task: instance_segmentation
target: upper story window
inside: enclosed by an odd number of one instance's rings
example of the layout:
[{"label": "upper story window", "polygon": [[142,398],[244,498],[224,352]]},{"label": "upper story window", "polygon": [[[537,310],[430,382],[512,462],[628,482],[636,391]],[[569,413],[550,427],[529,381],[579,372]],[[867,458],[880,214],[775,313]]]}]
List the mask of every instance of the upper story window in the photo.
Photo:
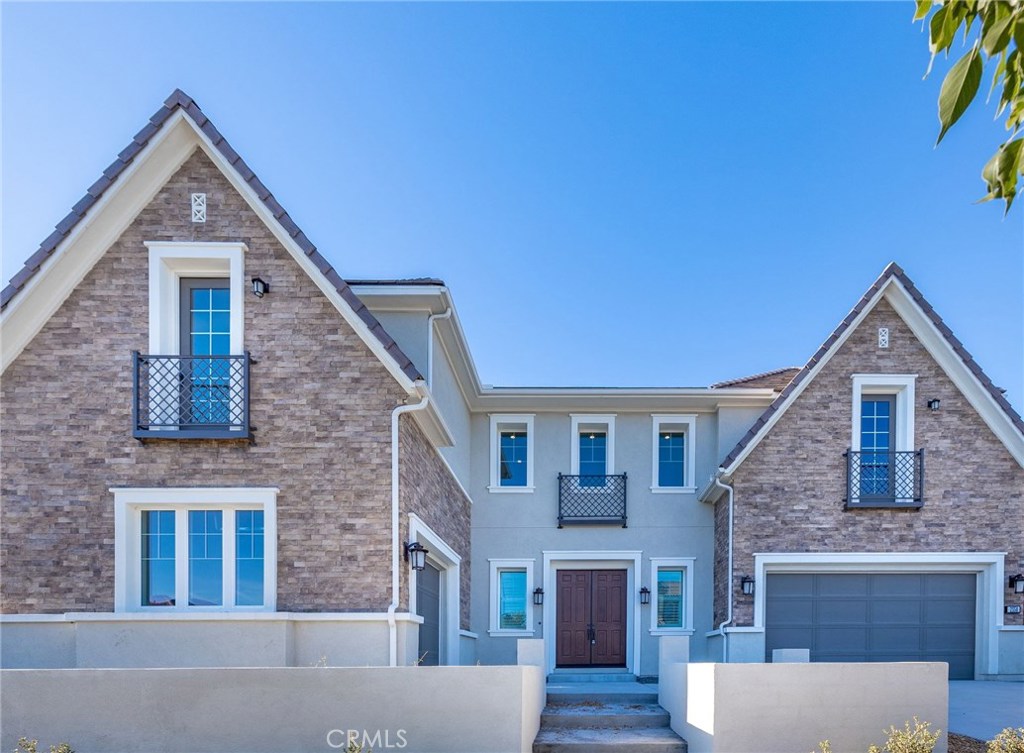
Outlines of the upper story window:
[{"label": "upper story window", "polygon": [[115,611],[238,609],[273,610],[276,599],[276,488],[182,488],[176,489],[157,488],[151,489],[115,489]]},{"label": "upper story window", "polygon": [[528,492],[533,491],[534,456],[533,415],[492,414],[490,418],[490,492]]},{"label": "upper story window", "polygon": [[920,461],[922,453],[914,448],[914,411],[916,375],[854,374],[853,379],[852,433],[847,460],[847,505],[851,507],[863,506],[920,506],[922,494]]},{"label": "upper story window", "polygon": [[209,437],[244,438],[250,435],[248,416],[248,356],[243,349],[243,244],[237,243],[148,243],[150,257],[149,274],[149,353],[134,355],[135,394],[133,403],[134,435],[138,438],[196,438]]},{"label": "upper story window", "polygon": [[654,414],[652,418],[652,492],[692,492],[696,490],[695,477],[695,444],[696,416],[689,414]]},{"label": "upper story window", "polygon": [[605,486],[606,477],[614,474],[615,428],[615,415],[571,414],[571,430],[572,444],[570,453],[571,463],[571,475],[578,476],[580,486]]}]

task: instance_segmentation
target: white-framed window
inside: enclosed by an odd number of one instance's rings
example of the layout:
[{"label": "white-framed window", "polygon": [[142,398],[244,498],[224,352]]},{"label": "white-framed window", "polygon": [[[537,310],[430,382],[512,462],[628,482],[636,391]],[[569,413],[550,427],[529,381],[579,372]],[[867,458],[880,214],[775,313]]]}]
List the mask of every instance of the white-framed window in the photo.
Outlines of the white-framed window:
[{"label": "white-framed window", "polygon": [[534,634],[533,615],[533,579],[534,559],[490,559],[490,605],[489,634],[493,636],[513,636],[522,637]]},{"label": "white-framed window", "polygon": [[534,488],[534,416],[530,414],[491,414],[490,419],[490,481],[489,490],[493,492],[532,492]]},{"label": "white-framed window", "polygon": [[580,476],[579,483],[581,487],[594,486],[604,486],[605,482],[601,477],[614,475],[615,457],[615,415],[571,414],[571,445],[570,449],[571,467],[571,475]]},{"label": "white-framed window", "polygon": [[696,492],[695,474],[696,414],[652,414],[652,480],[651,491],[657,493]]},{"label": "white-framed window", "polygon": [[693,565],[695,558],[685,557],[683,558],[651,558],[651,624],[650,631],[652,635],[691,635],[693,631]]},{"label": "white-framed window", "polygon": [[853,374],[852,379],[853,402],[849,465],[850,484],[848,505],[885,503],[889,501],[914,499],[916,484],[914,455],[914,413],[916,375],[870,374]]},{"label": "white-framed window", "polygon": [[276,521],[276,488],[196,488],[113,488],[115,513],[115,611],[273,611],[276,607],[277,538]]}]

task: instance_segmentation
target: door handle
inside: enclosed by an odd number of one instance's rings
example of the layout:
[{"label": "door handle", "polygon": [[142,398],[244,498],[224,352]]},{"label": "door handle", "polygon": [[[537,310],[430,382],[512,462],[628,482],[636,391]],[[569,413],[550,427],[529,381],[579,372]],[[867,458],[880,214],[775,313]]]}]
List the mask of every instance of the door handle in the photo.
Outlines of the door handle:
[{"label": "door handle", "polygon": [[587,624],[587,638],[591,644],[596,644],[596,632],[593,624]]}]

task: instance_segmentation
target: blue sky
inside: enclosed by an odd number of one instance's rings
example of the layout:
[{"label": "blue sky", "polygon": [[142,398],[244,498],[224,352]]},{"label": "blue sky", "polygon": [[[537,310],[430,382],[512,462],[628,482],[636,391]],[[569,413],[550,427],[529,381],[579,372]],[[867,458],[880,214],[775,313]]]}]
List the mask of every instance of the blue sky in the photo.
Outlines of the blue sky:
[{"label": "blue sky", "polygon": [[672,4],[7,4],[2,5],[3,271],[5,282],[176,86],[192,95],[332,263],[347,277],[438,276],[450,285],[484,382],[514,385],[698,385],[806,361],[890,260],[897,260],[1018,409],[1024,395],[1024,206],[1003,220],[1001,205],[972,205],[984,193],[979,171],[1004,134],[990,109],[974,108],[935,150],[937,93],[946,62],[926,81],[927,37],[911,21],[913,3],[708,3]]}]

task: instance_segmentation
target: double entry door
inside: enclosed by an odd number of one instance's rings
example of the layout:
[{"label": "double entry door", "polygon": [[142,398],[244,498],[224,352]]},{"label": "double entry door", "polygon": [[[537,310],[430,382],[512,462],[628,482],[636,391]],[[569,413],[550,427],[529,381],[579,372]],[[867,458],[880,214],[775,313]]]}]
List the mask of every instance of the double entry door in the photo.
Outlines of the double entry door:
[{"label": "double entry door", "polygon": [[626,606],[627,570],[557,570],[556,619],[556,665],[560,667],[599,666],[618,667],[626,664]]}]

